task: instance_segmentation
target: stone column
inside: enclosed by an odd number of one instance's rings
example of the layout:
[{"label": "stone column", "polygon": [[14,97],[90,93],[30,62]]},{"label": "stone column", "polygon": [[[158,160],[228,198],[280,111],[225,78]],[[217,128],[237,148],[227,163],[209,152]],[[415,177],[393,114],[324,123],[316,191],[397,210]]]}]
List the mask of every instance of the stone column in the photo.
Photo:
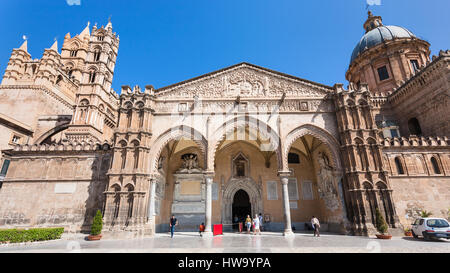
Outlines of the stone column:
[{"label": "stone column", "polygon": [[284,211],[285,229],[283,235],[286,236],[293,236],[294,234],[292,231],[291,219],[290,212],[290,208],[288,190],[289,174],[290,174],[289,170],[284,172],[279,172],[280,180],[282,185],[283,205]]},{"label": "stone column", "polygon": [[116,193],[111,191],[107,191],[106,193],[105,191],[106,199],[106,203],[105,207],[104,216],[105,226],[107,227],[111,226],[112,222],[113,222],[115,205],[114,202],[115,195]]},{"label": "stone column", "polygon": [[212,230],[212,186],[214,175],[214,173],[209,172],[205,172],[206,195],[205,202],[205,231],[203,235],[205,237],[210,237],[213,235]]},{"label": "stone column", "polygon": [[151,227],[154,233],[155,227],[155,203],[156,185],[157,181],[155,179],[151,179],[150,182],[150,197],[149,206],[148,217]]},{"label": "stone column", "polygon": [[117,219],[118,224],[117,228],[119,229],[123,229],[128,217],[128,204],[127,200],[129,192],[125,192],[123,191],[119,193],[120,195],[120,204],[119,211]]}]

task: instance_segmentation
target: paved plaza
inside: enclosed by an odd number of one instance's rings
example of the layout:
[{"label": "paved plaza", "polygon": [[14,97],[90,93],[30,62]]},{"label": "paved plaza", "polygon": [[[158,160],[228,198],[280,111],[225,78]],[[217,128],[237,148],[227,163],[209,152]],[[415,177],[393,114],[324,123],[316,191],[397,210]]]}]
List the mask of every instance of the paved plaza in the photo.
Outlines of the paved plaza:
[{"label": "paved plaza", "polygon": [[83,234],[71,235],[66,235],[60,240],[55,241],[4,245],[0,245],[0,253],[21,252],[33,253],[48,252],[68,253],[72,252],[91,253],[115,252],[150,253],[259,253],[362,253],[450,253],[450,240],[441,239],[437,241],[426,241],[409,237],[394,237],[390,240],[379,240],[374,238],[355,236],[349,236],[330,234],[322,234],[320,238],[315,237],[310,233],[296,233],[294,237],[288,238],[283,237],[281,233],[264,233],[260,235],[229,233],[211,238],[202,238],[197,233],[181,232],[176,234],[174,238],[170,238],[170,234],[160,233],[151,238],[119,240],[86,241]]}]

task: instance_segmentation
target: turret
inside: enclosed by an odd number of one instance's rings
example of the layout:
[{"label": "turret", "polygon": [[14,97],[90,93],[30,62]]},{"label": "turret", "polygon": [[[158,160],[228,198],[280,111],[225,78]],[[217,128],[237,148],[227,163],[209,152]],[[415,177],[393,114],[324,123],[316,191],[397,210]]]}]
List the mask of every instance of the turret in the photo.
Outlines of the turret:
[{"label": "turret", "polygon": [[57,41],[55,41],[51,47],[47,49],[45,49],[42,57],[39,63],[39,66],[36,77],[36,84],[48,84],[52,85],[57,83],[62,80],[62,76],[60,74],[59,70],[61,66],[61,57],[58,51]]},{"label": "turret", "polygon": [[20,80],[24,75],[27,69],[27,62],[31,60],[31,56],[27,50],[27,40],[25,40],[21,46],[17,49],[12,50],[11,56],[2,81],[2,84],[6,85],[7,84],[15,84],[17,80]]}]

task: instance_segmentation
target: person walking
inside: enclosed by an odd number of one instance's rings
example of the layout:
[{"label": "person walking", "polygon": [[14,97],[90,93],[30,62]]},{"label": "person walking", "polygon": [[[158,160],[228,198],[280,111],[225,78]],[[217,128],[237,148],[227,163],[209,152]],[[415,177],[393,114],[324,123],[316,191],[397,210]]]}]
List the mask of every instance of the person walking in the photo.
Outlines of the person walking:
[{"label": "person walking", "polygon": [[253,220],[253,228],[254,226],[253,233],[254,231],[253,235],[256,235],[257,232],[260,236],[260,220],[258,215],[256,214],[254,219]]},{"label": "person walking", "polygon": [[178,225],[178,222],[174,215],[173,214],[170,220],[170,224],[169,222],[170,226],[171,238],[173,238],[175,226]]},{"label": "person walking", "polygon": [[317,237],[320,237],[320,233],[319,231],[320,227],[320,223],[318,219],[314,216],[312,216],[311,223],[314,230],[314,237],[315,237],[317,233]]},{"label": "person walking", "polygon": [[247,216],[245,223],[247,228],[247,232],[249,235],[251,227],[252,223],[252,218],[251,220],[250,215],[247,215]]},{"label": "person walking", "polygon": [[202,232],[206,231],[205,230],[205,226],[203,222],[199,227],[199,233],[202,238]]},{"label": "person walking", "polygon": [[263,217],[261,213],[259,213],[259,217],[257,218],[259,218],[260,226],[260,231],[263,231]]}]

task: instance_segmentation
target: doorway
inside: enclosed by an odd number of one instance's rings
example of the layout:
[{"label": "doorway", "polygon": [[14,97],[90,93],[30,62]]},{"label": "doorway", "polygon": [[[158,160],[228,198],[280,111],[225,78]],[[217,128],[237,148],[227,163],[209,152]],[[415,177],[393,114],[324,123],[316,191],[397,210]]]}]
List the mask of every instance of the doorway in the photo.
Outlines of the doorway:
[{"label": "doorway", "polygon": [[247,192],[241,189],[236,192],[233,199],[232,208],[232,217],[233,229],[237,230],[239,226],[238,225],[239,222],[244,222],[249,214],[251,218],[251,211],[252,213],[251,207],[250,198]]}]

